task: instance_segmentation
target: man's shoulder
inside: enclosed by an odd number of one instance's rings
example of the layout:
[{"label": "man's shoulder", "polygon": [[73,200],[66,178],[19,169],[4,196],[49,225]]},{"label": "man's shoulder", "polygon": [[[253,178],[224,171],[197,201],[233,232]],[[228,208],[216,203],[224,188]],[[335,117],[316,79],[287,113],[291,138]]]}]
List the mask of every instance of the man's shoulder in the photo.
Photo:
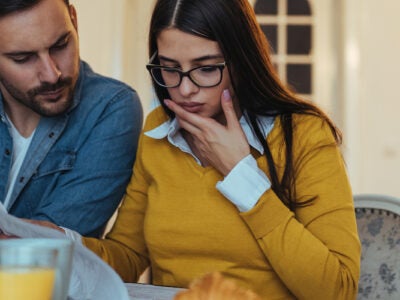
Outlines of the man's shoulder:
[{"label": "man's shoulder", "polygon": [[137,126],[137,122],[141,124],[143,116],[142,106],[138,94],[130,86],[118,80],[105,76],[99,74],[93,71],[88,64],[82,61],[81,63],[80,74],[74,95],[74,103],[69,112],[70,118],[81,120],[83,117],[88,122],[97,122],[98,119],[110,113],[114,118],[120,118],[120,124],[125,120],[130,122],[132,126]]},{"label": "man's shoulder", "polygon": [[83,60],[81,63],[81,81],[80,92],[82,97],[94,95],[96,95],[96,98],[103,98],[101,97],[109,98],[121,93],[130,94],[135,96],[133,97],[137,97],[137,93],[132,87],[125,83],[120,80],[103,75],[96,72],[85,62]]}]

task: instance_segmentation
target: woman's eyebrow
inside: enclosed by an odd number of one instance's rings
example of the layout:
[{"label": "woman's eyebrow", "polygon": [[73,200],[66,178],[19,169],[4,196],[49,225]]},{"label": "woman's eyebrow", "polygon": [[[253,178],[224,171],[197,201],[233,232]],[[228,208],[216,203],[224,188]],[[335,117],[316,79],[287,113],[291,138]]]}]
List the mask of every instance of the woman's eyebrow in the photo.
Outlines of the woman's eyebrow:
[{"label": "woman's eyebrow", "polygon": [[[214,55],[207,55],[196,58],[191,61],[194,62],[201,62],[201,61],[219,58],[223,58],[224,57],[220,54],[216,54]],[[178,61],[164,56],[163,55],[159,55],[159,60],[162,60],[168,62],[175,63],[179,63]]]},{"label": "woman's eyebrow", "polygon": [[222,58],[224,57],[220,54],[216,54],[214,55],[208,55],[204,56],[194,59],[193,58],[193,62],[198,62],[206,60],[214,59],[218,58]]},{"label": "woman's eyebrow", "polygon": [[161,55],[158,56],[159,60],[162,60],[168,62],[177,63],[179,62],[175,60]]}]

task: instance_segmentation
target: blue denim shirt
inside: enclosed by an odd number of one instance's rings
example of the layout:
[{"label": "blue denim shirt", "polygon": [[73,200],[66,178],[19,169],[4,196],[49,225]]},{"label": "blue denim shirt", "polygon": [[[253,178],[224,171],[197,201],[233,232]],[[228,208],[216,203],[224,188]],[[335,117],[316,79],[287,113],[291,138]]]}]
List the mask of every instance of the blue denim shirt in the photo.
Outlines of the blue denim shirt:
[{"label": "blue denim shirt", "polygon": [[[94,73],[86,62],[80,61],[80,74],[77,82],[72,106],[65,114],[55,117],[42,117],[33,137],[15,184],[10,201],[9,212],[18,217],[50,221],[60,226],[72,229],[86,236],[100,236],[106,223],[121,201],[130,178],[135,157],[139,133],[142,127],[143,116],[142,107],[137,94],[133,89],[121,82]],[[13,147],[12,137],[9,132],[10,125],[5,116],[2,96],[0,96],[0,201],[4,202],[11,163]]]}]

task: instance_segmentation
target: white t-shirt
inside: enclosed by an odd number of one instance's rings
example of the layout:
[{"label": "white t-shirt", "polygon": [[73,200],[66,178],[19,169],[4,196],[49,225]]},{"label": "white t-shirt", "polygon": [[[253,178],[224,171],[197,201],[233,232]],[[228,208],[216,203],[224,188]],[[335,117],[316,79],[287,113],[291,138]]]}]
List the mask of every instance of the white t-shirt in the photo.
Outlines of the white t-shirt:
[{"label": "white t-shirt", "polygon": [[12,165],[9,175],[8,183],[6,189],[6,197],[4,202],[4,206],[7,210],[9,209],[8,205],[9,205],[11,195],[19,172],[25,157],[33,136],[34,132],[27,138],[23,137],[15,127],[7,115],[8,120],[11,125],[10,133],[13,139]]}]

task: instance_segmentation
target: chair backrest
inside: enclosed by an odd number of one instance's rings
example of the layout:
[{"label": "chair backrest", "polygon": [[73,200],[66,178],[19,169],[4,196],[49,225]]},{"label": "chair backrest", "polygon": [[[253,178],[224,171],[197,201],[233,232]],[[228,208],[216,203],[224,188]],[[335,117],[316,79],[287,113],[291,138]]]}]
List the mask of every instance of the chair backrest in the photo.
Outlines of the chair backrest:
[{"label": "chair backrest", "polygon": [[367,194],[365,195],[355,195],[354,198],[358,231],[362,246],[361,263],[361,270],[359,284],[358,299],[380,299],[389,300],[393,299],[400,300],[400,199],[391,196]]}]

